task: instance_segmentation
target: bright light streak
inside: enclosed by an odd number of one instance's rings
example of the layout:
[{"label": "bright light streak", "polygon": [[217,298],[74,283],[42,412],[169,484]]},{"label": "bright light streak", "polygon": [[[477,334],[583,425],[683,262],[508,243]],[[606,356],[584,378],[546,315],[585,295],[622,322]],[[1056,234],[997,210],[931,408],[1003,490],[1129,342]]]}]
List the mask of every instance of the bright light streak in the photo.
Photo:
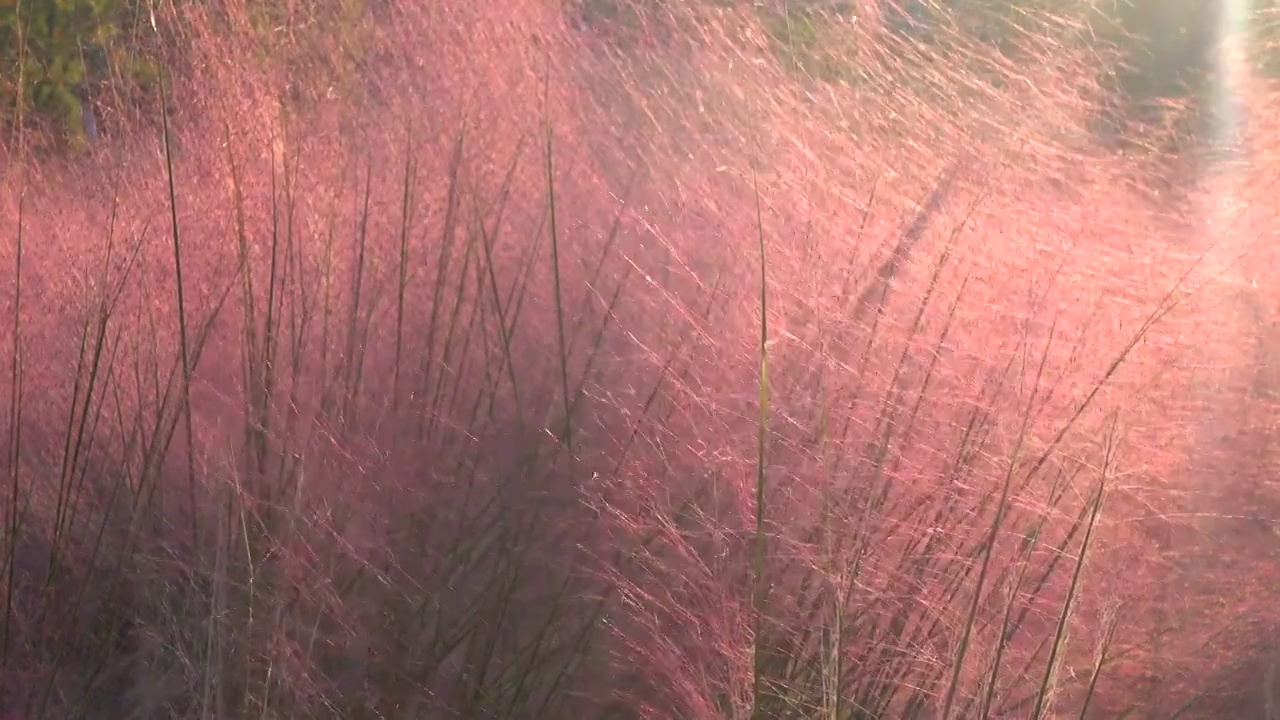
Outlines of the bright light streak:
[{"label": "bright light streak", "polygon": [[1251,76],[1249,37],[1252,0],[1224,0],[1217,4],[1217,28],[1213,73],[1209,85],[1209,106],[1207,115],[1208,161],[1201,179],[1209,193],[1202,217],[1204,241],[1215,245],[1229,238],[1218,236],[1232,226],[1241,206],[1244,179],[1241,164],[1247,160],[1247,130]]},{"label": "bright light streak", "polygon": [[1250,68],[1248,61],[1249,21],[1251,14],[1251,0],[1225,0],[1218,4],[1218,36],[1214,77],[1211,84],[1212,94],[1211,135],[1214,147],[1214,155],[1225,160],[1238,160],[1244,149],[1244,131],[1247,119],[1247,98]]}]

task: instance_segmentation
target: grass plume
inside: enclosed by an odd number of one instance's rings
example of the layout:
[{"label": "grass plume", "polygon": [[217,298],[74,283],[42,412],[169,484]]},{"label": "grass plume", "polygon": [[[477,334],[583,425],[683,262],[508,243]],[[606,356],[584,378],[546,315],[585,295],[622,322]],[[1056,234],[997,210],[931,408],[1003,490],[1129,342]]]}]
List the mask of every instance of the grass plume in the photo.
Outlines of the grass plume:
[{"label": "grass plume", "polygon": [[[103,144],[77,160],[30,159],[0,187],[9,283],[8,334],[0,711],[23,717],[175,717],[690,718],[694,720],[1166,716],[1228,697],[1192,648],[1224,648],[1230,635],[1193,629],[1226,596],[1258,623],[1267,560],[1259,555],[1225,589],[1192,565],[1195,531],[1248,534],[1223,504],[1209,506],[1204,479],[1269,469],[1268,443],[1213,436],[1226,419],[1263,428],[1269,407],[1230,368],[1267,365],[1239,296],[1267,302],[1242,273],[1269,258],[1251,244],[1183,234],[1194,212],[1156,203],[1139,165],[1086,139],[1098,99],[1097,58],[1062,39],[1074,16],[1041,19],[1012,57],[957,29],[945,52],[870,16],[856,22],[701,4],[480,2],[356,7],[342,24],[318,4],[156,6],[157,26],[183,30],[163,77],[154,118],[105,112]],[[1152,620],[1175,570],[1194,594],[1173,634]],[[1170,527],[1167,546],[1143,534],[1152,515]],[[1173,511],[1183,499],[1201,517],[1180,530]]]}]

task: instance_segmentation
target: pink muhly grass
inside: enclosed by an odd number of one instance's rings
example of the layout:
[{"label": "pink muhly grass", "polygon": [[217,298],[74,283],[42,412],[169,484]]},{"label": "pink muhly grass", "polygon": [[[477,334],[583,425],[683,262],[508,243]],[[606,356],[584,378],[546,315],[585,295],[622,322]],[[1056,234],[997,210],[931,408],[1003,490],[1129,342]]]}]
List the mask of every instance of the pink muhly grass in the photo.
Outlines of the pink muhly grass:
[{"label": "pink muhly grass", "polygon": [[[246,7],[203,5],[172,11],[188,42],[156,117],[117,125],[111,145],[79,164],[48,161],[6,176],[0,215],[11,282],[4,532],[5,618],[0,693],[23,677],[35,716],[318,717],[986,718],[1172,711],[1214,691],[1194,649],[1210,631],[1188,629],[1221,594],[1262,622],[1262,579],[1231,591],[1187,570],[1201,603],[1182,614],[1159,590],[1197,547],[1159,545],[1146,528],[1188,494],[1210,393],[1198,379],[1246,353],[1249,332],[1225,321],[1239,247],[1175,242],[1179,211],[1154,204],[1136,165],[1086,141],[1097,59],[1056,39],[1073,18],[1041,18],[1018,62],[961,37],[947,58],[874,22],[824,25],[824,45],[804,49],[753,13],[693,4],[636,4],[634,18],[606,34],[572,27],[559,6],[481,2],[376,7],[333,39],[310,34],[331,19],[309,5],[282,36],[262,35]],[[1142,698],[1136,681],[1164,676],[1164,697]],[[1261,228],[1274,219],[1255,206],[1248,220]]]}]

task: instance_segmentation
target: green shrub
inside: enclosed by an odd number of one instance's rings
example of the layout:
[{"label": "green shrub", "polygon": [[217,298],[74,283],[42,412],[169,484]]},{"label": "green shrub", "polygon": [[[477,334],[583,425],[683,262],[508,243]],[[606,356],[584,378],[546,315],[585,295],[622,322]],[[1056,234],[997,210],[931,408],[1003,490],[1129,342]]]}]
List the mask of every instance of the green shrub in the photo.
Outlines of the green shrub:
[{"label": "green shrub", "polygon": [[8,121],[34,116],[49,120],[62,129],[83,133],[81,118],[84,86],[90,76],[103,72],[105,53],[115,36],[123,4],[118,0],[4,0],[0,5],[0,77],[9,79],[0,83],[0,104],[6,111]]}]

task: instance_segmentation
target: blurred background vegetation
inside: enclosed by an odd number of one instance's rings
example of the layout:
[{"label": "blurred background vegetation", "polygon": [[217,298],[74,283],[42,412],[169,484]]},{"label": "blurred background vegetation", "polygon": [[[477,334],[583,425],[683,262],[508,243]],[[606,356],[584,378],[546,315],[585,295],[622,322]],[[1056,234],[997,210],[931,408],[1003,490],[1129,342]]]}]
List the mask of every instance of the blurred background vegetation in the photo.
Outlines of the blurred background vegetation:
[{"label": "blurred background vegetation", "polygon": [[23,118],[52,120],[62,127],[84,132],[86,125],[81,116],[92,76],[104,74],[104,53],[109,49],[126,21],[124,0],[3,0],[0,5],[0,102],[11,122],[21,122]]},{"label": "blurred background vegetation", "polygon": [[[1252,59],[1258,71],[1271,78],[1280,77],[1280,53],[1269,49],[1280,33],[1273,0],[983,0],[880,0],[886,27],[916,42],[943,44],[959,32],[1016,56],[1020,40],[1033,24],[1044,29],[1047,18],[1061,18],[1062,42],[1099,43],[1118,49],[1118,61],[1105,80],[1118,91],[1114,117],[1099,127],[1115,133],[1116,127],[1168,120],[1160,115],[1172,104],[1201,108],[1209,97],[1224,7],[1246,8]],[[180,32],[156,26],[156,17],[181,18],[181,13],[156,13],[153,0],[0,0],[0,128],[11,129],[19,122],[51,129],[72,145],[96,139],[100,120],[95,110],[108,86],[116,94],[124,84],[136,99],[153,93],[166,31],[170,33],[169,51],[181,51]],[[821,47],[832,23],[856,21],[859,3],[851,0],[769,0],[753,3],[785,59],[816,78],[856,80],[858,69],[840,65]],[[288,38],[298,59],[322,53],[337,72],[354,60],[348,52],[333,53],[333,37],[351,33],[365,7],[364,0],[316,0],[286,3],[282,0],[248,0],[254,31],[269,43],[278,28],[289,26]],[[576,27],[619,35],[643,22],[647,31],[661,30],[662,4],[690,0],[578,0],[568,3]],[[1188,137],[1203,133],[1203,122],[1191,120]],[[697,0],[724,5],[735,0]]]},{"label": "blurred background vegetation", "polygon": [[[160,70],[185,62],[184,17],[196,5],[165,0],[0,0],[0,128],[6,141],[20,125],[64,152],[96,141],[113,114],[158,107]],[[363,0],[248,0],[237,5],[247,18],[253,44],[265,51],[282,51],[297,70],[326,70],[324,83],[349,75],[353,49],[358,51],[361,26],[360,17],[367,9]],[[203,0],[212,17],[228,18],[216,0]]]}]

